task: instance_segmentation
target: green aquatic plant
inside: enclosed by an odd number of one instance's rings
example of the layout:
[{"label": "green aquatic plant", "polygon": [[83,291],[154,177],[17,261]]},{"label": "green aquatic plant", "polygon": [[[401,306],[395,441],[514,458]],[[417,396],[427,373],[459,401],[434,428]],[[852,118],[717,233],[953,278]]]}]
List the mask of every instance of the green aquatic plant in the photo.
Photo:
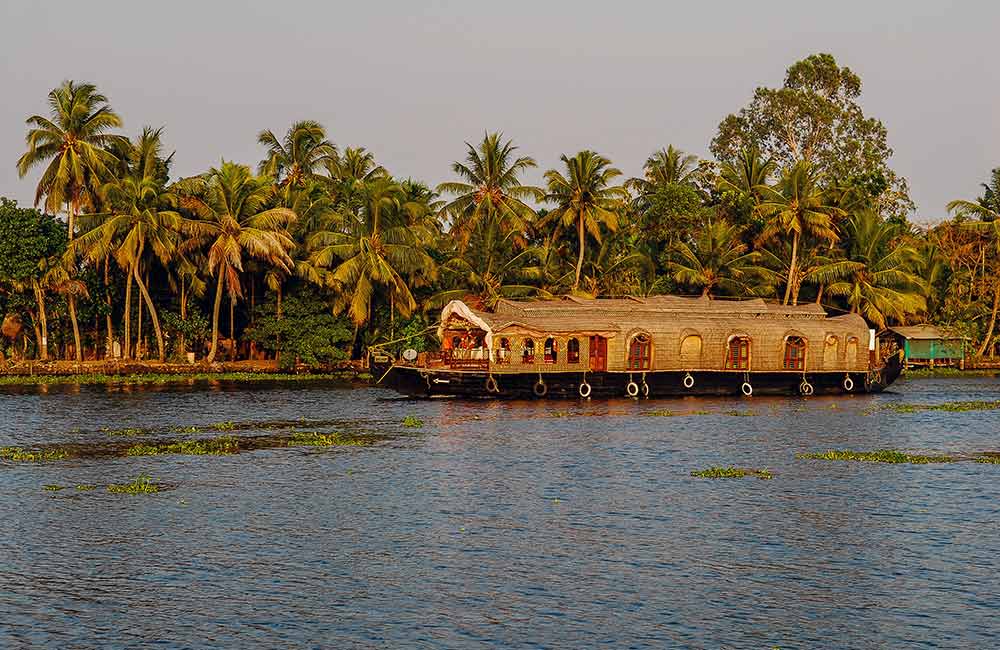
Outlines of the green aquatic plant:
[{"label": "green aquatic plant", "polygon": [[217,423],[210,425],[206,428],[221,431],[231,431],[237,429],[237,424],[231,421],[226,421],[224,422]]},{"label": "green aquatic plant", "polygon": [[366,446],[372,444],[375,440],[375,436],[350,435],[337,432],[331,433],[309,432],[300,432],[293,434],[287,442],[287,446],[291,447],[298,446],[330,447],[335,446]]},{"label": "green aquatic plant", "polygon": [[130,494],[145,494],[156,493],[160,491],[160,486],[152,481],[151,477],[147,475],[140,475],[129,483],[121,484],[108,484],[107,491],[111,493]]},{"label": "green aquatic plant", "polygon": [[43,489],[47,491],[59,491],[65,489],[65,486],[62,486],[54,484],[43,484]]},{"label": "green aquatic plant", "polygon": [[725,415],[740,417],[744,417],[755,416],[758,414],[750,410],[745,411],[735,410],[725,411]]},{"label": "green aquatic plant", "polygon": [[958,458],[942,455],[929,455],[909,454],[898,450],[888,449],[881,449],[872,451],[834,450],[818,453],[797,453],[795,458],[834,461],[851,461],[896,464],[923,464],[956,462]]},{"label": "green aquatic plant", "polygon": [[420,419],[414,416],[409,415],[403,418],[402,424],[404,427],[411,428],[419,428],[423,426],[424,422]]},{"label": "green aquatic plant", "polygon": [[101,430],[110,436],[135,436],[148,434],[150,431],[142,429],[136,428],[110,429],[109,427],[105,427]]},{"label": "green aquatic plant", "polygon": [[134,445],[125,451],[125,456],[146,456],[170,454],[189,455],[226,455],[239,453],[239,440],[233,436],[224,436],[216,438],[187,440],[163,443],[142,444]]},{"label": "green aquatic plant", "polygon": [[714,479],[723,478],[736,478],[755,477],[761,480],[769,480],[773,478],[773,474],[769,471],[765,469],[743,468],[739,468],[731,466],[724,467],[713,466],[703,470],[695,470],[691,472],[691,476],[701,478],[710,478]]},{"label": "green aquatic plant", "polygon": [[48,462],[68,459],[71,455],[65,450],[56,448],[52,449],[28,450],[18,447],[4,447],[0,449],[0,459],[21,462]]},{"label": "green aquatic plant", "polygon": [[971,411],[994,410],[1000,409],[1000,400],[992,401],[973,400],[971,401],[960,401],[937,404],[888,404],[882,409],[897,413],[913,413],[925,411],[964,412]]},{"label": "green aquatic plant", "polygon": [[80,484],[75,486],[76,491],[90,491],[95,489],[96,487],[95,485],[85,484]]},{"label": "green aquatic plant", "polygon": [[643,413],[644,416],[659,417],[667,417],[676,415],[675,413],[669,410],[664,409],[660,410],[648,411]]},{"label": "green aquatic plant", "polygon": [[974,458],[974,462],[984,464],[1000,464],[1000,454],[991,454]]}]

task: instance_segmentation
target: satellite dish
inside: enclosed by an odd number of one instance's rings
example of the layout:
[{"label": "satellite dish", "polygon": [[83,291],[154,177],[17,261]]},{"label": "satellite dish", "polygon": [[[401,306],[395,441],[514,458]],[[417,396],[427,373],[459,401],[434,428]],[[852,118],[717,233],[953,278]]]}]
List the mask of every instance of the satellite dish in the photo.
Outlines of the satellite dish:
[{"label": "satellite dish", "polygon": [[403,358],[407,361],[412,362],[416,360],[418,356],[417,350],[411,348],[407,348],[402,354]]}]

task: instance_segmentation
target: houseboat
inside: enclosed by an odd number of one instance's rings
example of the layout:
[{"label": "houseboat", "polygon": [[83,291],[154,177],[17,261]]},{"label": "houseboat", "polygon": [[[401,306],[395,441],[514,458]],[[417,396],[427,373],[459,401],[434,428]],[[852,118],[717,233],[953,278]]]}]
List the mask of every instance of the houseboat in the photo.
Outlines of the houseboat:
[{"label": "houseboat", "polygon": [[520,398],[659,397],[693,395],[796,395],[870,393],[882,391],[898,377],[902,366],[898,353],[880,359],[867,323],[857,314],[829,316],[819,304],[780,306],[759,299],[736,301],[654,295],[646,298],[588,299],[572,297],[543,301],[501,301],[493,312],[473,308],[459,300],[445,305],[437,332],[441,342],[440,351],[418,353],[409,348],[399,361],[384,357],[372,366],[378,383],[412,397],[442,396]]}]

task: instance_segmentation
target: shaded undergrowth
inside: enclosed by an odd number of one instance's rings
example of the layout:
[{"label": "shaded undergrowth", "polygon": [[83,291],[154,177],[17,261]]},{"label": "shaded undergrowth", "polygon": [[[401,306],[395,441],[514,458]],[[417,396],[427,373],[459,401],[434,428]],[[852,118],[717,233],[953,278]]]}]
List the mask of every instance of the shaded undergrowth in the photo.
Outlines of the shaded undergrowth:
[{"label": "shaded undergrowth", "polygon": [[709,478],[713,479],[728,478],[736,478],[755,477],[761,480],[769,480],[773,478],[773,473],[766,469],[746,468],[740,468],[732,466],[722,467],[713,466],[702,470],[695,470],[691,472],[691,476],[701,478]]},{"label": "shaded undergrowth", "polygon": [[108,384],[112,385],[165,384],[189,383],[209,381],[238,382],[267,382],[335,381],[366,380],[371,377],[366,374],[356,376],[352,371],[339,373],[303,374],[238,372],[213,372],[169,373],[109,374],[97,373],[91,374],[49,375],[40,374],[30,375],[0,375],[0,386],[19,386],[75,384]]}]

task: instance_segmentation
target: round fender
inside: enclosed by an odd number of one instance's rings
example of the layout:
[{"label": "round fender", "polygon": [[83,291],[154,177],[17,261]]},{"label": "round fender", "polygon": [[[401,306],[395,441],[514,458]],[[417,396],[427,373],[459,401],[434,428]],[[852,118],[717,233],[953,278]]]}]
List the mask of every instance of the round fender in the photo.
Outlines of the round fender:
[{"label": "round fender", "polygon": [[690,389],[694,387],[695,381],[694,377],[688,372],[683,379],[683,384],[685,388]]},{"label": "round fender", "polygon": [[547,387],[543,380],[540,377],[539,380],[534,384],[533,388],[533,392],[536,397],[544,397],[547,393]]},{"label": "round fender", "polygon": [[626,392],[629,397],[634,398],[639,394],[639,386],[635,381],[630,381],[626,387]]},{"label": "round fender", "polygon": [[581,398],[587,398],[591,395],[592,389],[591,384],[584,382],[579,385],[578,390],[579,394]]},{"label": "round fender", "polygon": [[494,376],[490,375],[487,379],[485,389],[486,387],[487,392],[494,393],[498,393],[500,392],[498,384]]},{"label": "round fender", "polygon": [[803,380],[803,381],[799,388],[802,395],[807,396],[812,395],[814,391],[814,387],[807,381]]},{"label": "round fender", "polygon": [[854,383],[851,377],[849,375],[844,377],[843,383],[843,387],[845,391],[850,392],[854,389]]},{"label": "round fender", "polygon": [[642,394],[644,398],[648,398],[650,393],[650,388],[648,384],[644,381],[641,386],[641,388]]},{"label": "round fender", "polygon": [[748,382],[744,382],[741,387],[741,391],[746,397],[752,396],[753,392],[752,385]]}]

